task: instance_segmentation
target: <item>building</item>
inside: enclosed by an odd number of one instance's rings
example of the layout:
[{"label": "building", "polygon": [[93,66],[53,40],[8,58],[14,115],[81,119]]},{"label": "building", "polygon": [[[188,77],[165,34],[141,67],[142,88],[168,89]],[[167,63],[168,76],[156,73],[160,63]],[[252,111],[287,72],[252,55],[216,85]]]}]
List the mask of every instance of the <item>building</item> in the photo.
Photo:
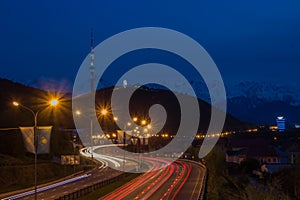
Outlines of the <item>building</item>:
[{"label": "building", "polygon": [[244,139],[235,139],[231,138],[229,141],[228,146],[226,153],[226,162],[229,164],[241,164],[241,162],[247,158],[253,158],[259,161],[259,163],[265,167],[268,171],[272,173],[284,168],[288,168],[291,166],[290,157],[292,157],[288,152],[282,151],[271,144],[271,141],[264,139],[259,139],[261,138],[242,140]]},{"label": "building", "polygon": [[246,159],[246,153],[247,149],[245,148],[236,148],[238,149],[234,149],[228,150],[226,152],[226,162],[228,163],[232,163],[239,164],[244,160]]},{"label": "building", "polygon": [[296,164],[294,163],[300,162],[300,140],[295,140],[297,141],[292,141],[288,143],[287,142],[283,148],[284,151],[289,154],[289,156],[291,164]]},{"label": "building", "polygon": [[267,145],[269,146],[250,146],[242,148],[236,148],[229,150],[226,151],[226,162],[239,164],[244,160],[247,158],[254,158],[260,162],[262,165],[263,163],[270,164],[279,164],[281,160],[280,156],[274,147]]},{"label": "building", "polygon": [[246,140],[238,139],[230,139],[228,148],[226,154],[226,161],[229,162],[233,162],[238,164],[246,158],[255,158],[261,163],[275,164],[280,163],[280,156],[276,150],[273,146],[268,143],[270,142],[264,139],[250,139]]},{"label": "building", "polygon": [[277,126],[278,131],[280,132],[284,132],[286,128],[285,124],[286,122],[284,121],[286,121],[284,117],[282,116],[278,116],[276,120]]}]

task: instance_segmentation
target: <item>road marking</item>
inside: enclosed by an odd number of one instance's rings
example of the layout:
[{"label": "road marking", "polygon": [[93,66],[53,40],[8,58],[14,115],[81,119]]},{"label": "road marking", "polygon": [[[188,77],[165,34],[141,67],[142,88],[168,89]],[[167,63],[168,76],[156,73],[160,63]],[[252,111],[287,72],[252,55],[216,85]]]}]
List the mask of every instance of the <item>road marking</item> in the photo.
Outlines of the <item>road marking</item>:
[{"label": "road marking", "polygon": [[197,178],[196,182],[197,180],[197,184],[195,184],[195,186],[193,190],[192,195],[190,199],[192,199],[193,196],[195,192],[195,190],[198,184],[200,184],[200,182],[198,182],[199,178],[200,178],[200,174],[201,174],[200,168],[198,168],[199,172]]}]

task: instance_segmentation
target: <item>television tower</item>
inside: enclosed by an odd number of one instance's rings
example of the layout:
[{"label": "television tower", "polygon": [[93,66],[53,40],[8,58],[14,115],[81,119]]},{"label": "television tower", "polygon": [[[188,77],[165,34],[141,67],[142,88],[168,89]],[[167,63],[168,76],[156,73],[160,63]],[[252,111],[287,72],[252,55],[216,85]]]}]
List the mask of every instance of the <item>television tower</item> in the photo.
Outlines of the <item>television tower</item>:
[{"label": "television tower", "polygon": [[94,41],[93,28],[91,31],[90,46],[91,50],[90,48],[90,68],[89,66],[90,74],[90,88],[92,94],[95,90],[94,85],[94,73],[95,69],[94,62]]},{"label": "television tower", "polygon": [[[94,84],[94,73],[95,69],[94,62],[94,51],[93,46],[94,48],[94,42],[93,29],[91,29],[90,48],[90,68],[89,66],[90,74],[90,87],[91,97],[92,97],[95,91]],[[91,151],[91,157],[93,163],[93,161],[93,128],[93,120],[91,116],[90,121],[90,133]]]}]

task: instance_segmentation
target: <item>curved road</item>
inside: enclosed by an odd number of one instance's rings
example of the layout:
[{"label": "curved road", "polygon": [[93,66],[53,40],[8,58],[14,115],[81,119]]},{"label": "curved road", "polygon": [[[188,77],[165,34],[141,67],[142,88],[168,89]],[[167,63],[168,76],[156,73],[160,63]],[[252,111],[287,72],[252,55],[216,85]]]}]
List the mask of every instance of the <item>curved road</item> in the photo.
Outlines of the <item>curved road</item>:
[{"label": "curved road", "polygon": [[[201,166],[195,163],[180,160],[168,165],[170,161],[156,158],[146,158],[140,157],[138,158],[132,158],[132,160],[127,160],[126,167],[128,167],[128,171],[135,170],[138,165],[139,159],[144,160],[147,165],[149,172],[143,174],[100,199],[163,199],[198,199],[201,190],[205,172]],[[57,198],[94,184],[104,180],[110,179],[123,173],[123,172],[109,168],[108,166],[113,166],[121,169],[125,163],[122,158],[101,154],[101,151],[105,151],[106,147],[111,153],[111,149],[117,148],[116,145],[107,146],[102,145],[93,149],[94,158],[99,161],[98,167],[82,177],[74,180],[70,179],[45,186],[43,188],[39,187],[38,199],[41,200],[45,199],[49,200]],[[18,196],[18,199],[28,200],[33,199],[33,195],[29,193],[22,193],[23,197]],[[86,148],[81,151],[81,155],[91,157],[91,148]],[[12,200],[17,198],[8,198]],[[165,168],[161,168],[164,166],[168,166]]]},{"label": "curved road", "polygon": [[[145,173],[128,183],[122,186],[111,193],[99,199],[107,200],[130,199],[154,199],[152,200],[161,199],[161,200],[168,199],[195,199],[195,200],[199,198],[204,176],[204,171],[201,166],[195,163],[183,161],[176,161],[168,166],[167,168],[149,172]],[[159,160],[153,158],[152,165],[159,168],[159,163],[163,164],[163,160]]]}]

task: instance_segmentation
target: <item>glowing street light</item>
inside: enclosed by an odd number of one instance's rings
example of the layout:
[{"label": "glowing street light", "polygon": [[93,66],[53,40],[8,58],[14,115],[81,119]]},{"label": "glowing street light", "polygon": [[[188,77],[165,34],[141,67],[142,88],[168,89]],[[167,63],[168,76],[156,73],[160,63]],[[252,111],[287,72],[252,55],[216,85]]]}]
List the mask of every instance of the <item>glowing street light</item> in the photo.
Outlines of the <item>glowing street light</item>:
[{"label": "glowing street light", "polygon": [[76,109],[75,113],[77,116],[81,115],[81,111],[77,110]]},{"label": "glowing street light", "polygon": [[[38,114],[48,107],[44,107],[37,111],[36,112],[32,110],[32,109],[28,107],[23,105],[16,101],[13,101],[12,104],[17,107],[21,107],[25,109],[31,113],[32,113],[34,120],[34,145],[35,149],[34,166],[34,173],[35,171],[34,180],[34,199],[37,200],[37,151],[38,143],[37,138],[38,140],[37,131],[37,124]],[[55,106],[58,104],[58,100],[57,99],[53,99],[49,101],[49,105],[51,106]]]},{"label": "glowing street light", "polygon": [[105,109],[102,109],[101,112],[102,115],[105,115],[109,112]]},{"label": "glowing street light", "polygon": [[58,104],[58,100],[56,99],[52,99],[50,102],[51,107],[52,106],[56,106]]}]

